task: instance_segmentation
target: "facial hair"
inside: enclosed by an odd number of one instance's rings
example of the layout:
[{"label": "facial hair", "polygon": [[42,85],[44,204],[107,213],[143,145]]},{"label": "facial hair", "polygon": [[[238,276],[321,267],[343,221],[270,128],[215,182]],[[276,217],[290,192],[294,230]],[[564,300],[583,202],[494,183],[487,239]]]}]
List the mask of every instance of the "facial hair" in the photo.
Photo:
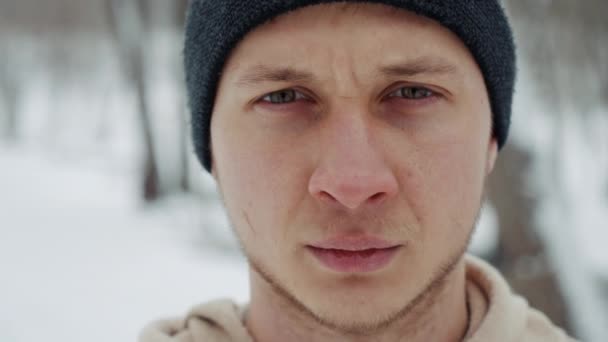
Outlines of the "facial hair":
[{"label": "facial hair", "polygon": [[[408,302],[398,311],[386,314],[364,323],[358,322],[339,322],[330,318],[319,315],[298,298],[296,294],[291,292],[270,270],[251,253],[247,250],[245,245],[233,227],[243,254],[247,258],[251,271],[256,273],[270,288],[283,304],[289,307],[294,308],[302,315],[311,319],[321,326],[337,333],[349,336],[368,336],[378,334],[397,323],[408,319],[410,315],[422,316],[425,311],[430,309],[447,284],[447,280],[462,260],[466,252],[478,221],[481,210],[481,202],[476,217],[476,218],[459,248],[437,267],[426,284],[413,299]],[[250,221],[246,216],[246,220],[249,225]]]}]

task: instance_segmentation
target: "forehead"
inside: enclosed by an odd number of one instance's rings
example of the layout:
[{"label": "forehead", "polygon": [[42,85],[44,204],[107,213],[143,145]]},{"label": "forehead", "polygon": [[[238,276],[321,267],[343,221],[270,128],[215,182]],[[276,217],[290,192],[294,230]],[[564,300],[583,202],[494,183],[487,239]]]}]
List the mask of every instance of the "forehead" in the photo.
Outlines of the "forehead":
[{"label": "forehead", "polygon": [[317,71],[337,65],[350,63],[357,67],[352,71],[363,74],[378,69],[377,65],[392,65],[427,58],[451,61],[456,71],[466,71],[468,67],[476,71],[477,66],[469,51],[456,35],[433,20],[392,6],[367,3],[331,3],[305,7],[278,17],[252,31],[238,44],[225,66],[225,72],[240,71],[251,65],[260,64],[300,67]]}]

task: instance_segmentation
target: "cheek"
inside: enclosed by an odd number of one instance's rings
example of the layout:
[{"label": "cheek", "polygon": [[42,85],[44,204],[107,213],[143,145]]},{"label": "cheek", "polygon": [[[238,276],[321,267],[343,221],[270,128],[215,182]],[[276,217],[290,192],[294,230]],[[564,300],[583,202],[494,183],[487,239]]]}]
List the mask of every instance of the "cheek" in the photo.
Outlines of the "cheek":
[{"label": "cheek", "polygon": [[458,143],[427,147],[418,150],[413,159],[417,161],[399,171],[405,176],[402,181],[404,188],[404,195],[408,200],[421,226],[424,236],[435,239],[441,236],[450,236],[466,234],[473,226],[480,205],[485,177],[485,155],[477,142],[469,141]]},{"label": "cheek", "polygon": [[[274,143],[260,131],[254,132],[250,129],[231,123],[225,123],[218,121],[212,129],[214,160],[217,176],[228,213],[242,239],[264,239],[268,245],[286,235],[276,231],[282,231],[288,227],[289,215],[300,202],[302,196],[306,194],[306,184],[305,168],[301,160],[304,153],[288,144]],[[227,124],[232,128],[226,130]],[[247,221],[243,215],[247,214]]]},{"label": "cheek", "polygon": [[421,172],[426,178],[425,182],[426,192],[430,194],[429,202],[433,206],[441,206],[435,210],[444,212],[444,217],[463,229],[470,229],[476,218],[481,202],[486,175],[490,130],[489,109],[483,101],[479,104],[470,104],[466,106],[471,112],[462,110],[458,113],[467,113],[457,116],[461,119],[449,127],[449,134],[444,135],[450,140],[438,140],[437,144],[426,145],[427,149],[421,152],[422,163]]}]

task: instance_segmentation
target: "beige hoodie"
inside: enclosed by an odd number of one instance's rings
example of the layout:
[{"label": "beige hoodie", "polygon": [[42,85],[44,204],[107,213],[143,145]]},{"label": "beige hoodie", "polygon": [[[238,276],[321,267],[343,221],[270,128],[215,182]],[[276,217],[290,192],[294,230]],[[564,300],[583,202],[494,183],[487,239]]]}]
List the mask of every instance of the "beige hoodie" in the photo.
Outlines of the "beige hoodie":
[{"label": "beige hoodie", "polygon": [[[471,323],[465,341],[474,342],[567,342],[574,341],[559,328],[555,326],[540,312],[530,307],[524,299],[512,293],[506,282],[494,268],[485,262],[472,256],[466,256],[467,276],[467,298],[471,314]],[[140,337],[140,342],[254,342],[243,324],[243,316],[244,310],[228,300],[219,300],[195,307],[185,319],[167,320],[154,323],[145,328]]]}]

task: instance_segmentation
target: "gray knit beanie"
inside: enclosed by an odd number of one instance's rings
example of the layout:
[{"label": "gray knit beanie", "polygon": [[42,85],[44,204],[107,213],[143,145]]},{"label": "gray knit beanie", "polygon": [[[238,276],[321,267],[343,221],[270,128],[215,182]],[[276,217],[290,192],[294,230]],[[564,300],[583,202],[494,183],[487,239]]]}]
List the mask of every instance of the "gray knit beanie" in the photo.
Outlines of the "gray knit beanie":
[{"label": "gray knit beanie", "polygon": [[282,14],[305,6],[335,2],[363,2],[384,4],[411,11],[417,14],[433,19],[449,29],[458,36],[471,51],[483,74],[489,96],[493,118],[493,132],[500,148],[506,141],[509,129],[516,70],[515,48],[511,28],[499,0],[384,0],[366,1],[358,0],[346,1],[314,0],[190,0],[187,18],[184,57],[188,99],[192,118],[192,134],[196,155],[205,168],[210,172],[212,162],[210,146],[210,121],[218,85],[223,67],[232,50],[245,35],[258,26]]}]

